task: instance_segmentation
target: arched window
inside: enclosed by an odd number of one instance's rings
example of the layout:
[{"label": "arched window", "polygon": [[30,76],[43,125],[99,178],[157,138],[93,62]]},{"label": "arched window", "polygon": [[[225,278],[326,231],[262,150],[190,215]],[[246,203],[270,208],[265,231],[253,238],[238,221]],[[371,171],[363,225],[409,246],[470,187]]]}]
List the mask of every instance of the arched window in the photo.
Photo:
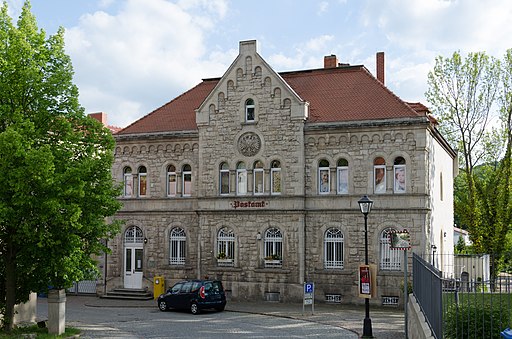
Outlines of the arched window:
[{"label": "arched window", "polygon": [[405,193],[406,191],[406,163],[404,158],[402,157],[397,157],[394,162],[394,193]]},{"label": "arched window", "polygon": [[328,194],[330,191],[330,176],[329,163],[328,161],[324,159],[319,162],[318,173],[318,181],[319,193],[322,194]]},{"label": "arched window", "polygon": [[254,163],[253,176],[254,182],[254,186],[253,190],[255,195],[259,195],[264,194],[264,173],[263,164],[261,161],[257,161]]},{"label": "arched window", "polygon": [[176,227],[170,231],[169,242],[170,256],[169,254],[170,265],[184,265],[186,256],[186,234],[184,230],[180,227]]},{"label": "arched window", "polygon": [[233,266],[234,262],[235,254],[235,238],[234,233],[232,230],[225,228],[221,228],[218,233],[217,238],[217,252],[218,266]]},{"label": "arched window", "polygon": [[401,255],[402,251],[392,250],[390,246],[390,233],[394,232],[395,230],[391,228],[387,228],[381,233],[380,242],[380,270],[386,270],[397,271],[401,270]]},{"label": "arched window", "polygon": [[144,240],[142,228],[141,230],[138,226],[132,226],[128,228],[127,228],[125,232],[124,241],[125,244],[139,244],[143,243],[143,238]]},{"label": "arched window", "polygon": [[192,191],[192,175],[191,166],[187,164],[183,166],[182,171],[182,176],[183,188],[182,195],[185,196],[190,196]]},{"label": "arched window", "polygon": [[385,160],[381,157],[379,157],[374,160],[374,193],[378,194],[387,192],[386,191],[386,171]]},{"label": "arched window", "polygon": [[276,195],[281,194],[282,189],[281,172],[281,166],[279,160],[275,160],[271,162],[271,174],[270,172],[271,178],[270,177],[271,183],[271,194],[272,194]]},{"label": "arched window", "polygon": [[123,171],[124,191],[124,197],[132,197],[133,195],[133,184],[132,169],[129,167],[125,167]]},{"label": "arched window", "polygon": [[237,195],[243,195],[247,194],[247,172],[246,167],[244,162],[239,162],[237,166],[237,184],[236,182]]},{"label": "arched window", "polygon": [[282,244],[283,239],[281,231],[277,228],[270,228],[266,230],[264,240],[264,249],[265,267],[278,267],[282,266],[283,251]]},{"label": "arched window", "polygon": [[229,166],[226,162],[222,162],[224,163],[221,163],[219,168],[220,172],[220,194],[222,195],[226,195],[230,193],[230,175]]},{"label": "arched window", "polygon": [[143,197],[146,196],[147,192],[147,170],[145,166],[140,166],[138,170],[138,193],[139,197]]},{"label": "arched window", "polygon": [[252,99],[247,99],[245,102],[245,114],[246,122],[253,122],[255,119],[255,107],[254,100]]},{"label": "arched window", "polygon": [[324,268],[329,269],[342,269],[344,266],[344,238],[343,234],[340,229],[334,228],[330,228],[325,232],[324,239]]},{"label": "arched window", "polygon": [[338,160],[337,167],[337,193],[340,194],[348,194],[348,189],[349,169],[349,165],[347,160],[343,158]]},{"label": "arched window", "polygon": [[177,188],[177,182],[176,167],[173,165],[169,165],[167,168],[167,196],[171,197],[175,197],[176,196]]}]

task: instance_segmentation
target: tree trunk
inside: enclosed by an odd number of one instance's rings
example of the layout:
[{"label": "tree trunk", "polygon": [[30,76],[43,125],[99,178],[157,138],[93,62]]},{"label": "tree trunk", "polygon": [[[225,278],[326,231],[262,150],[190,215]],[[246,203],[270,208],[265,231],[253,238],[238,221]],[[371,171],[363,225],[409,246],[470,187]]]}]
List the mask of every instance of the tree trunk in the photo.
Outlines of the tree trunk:
[{"label": "tree trunk", "polygon": [[8,238],[7,242],[5,259],[5,273],[6,303],[6,307],[4,317],[4,328],[8,333],[13,329],[14,323],[14,309],[16,302],[16,252],[12,240]]}]

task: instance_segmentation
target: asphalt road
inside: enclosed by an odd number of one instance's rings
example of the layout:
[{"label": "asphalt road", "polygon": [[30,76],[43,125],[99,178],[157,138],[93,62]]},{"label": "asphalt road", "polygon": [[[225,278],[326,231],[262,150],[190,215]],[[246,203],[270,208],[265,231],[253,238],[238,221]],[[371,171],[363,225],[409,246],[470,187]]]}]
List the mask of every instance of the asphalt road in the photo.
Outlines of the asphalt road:
[{"label": "asphalt road", "polygon": [[[91,307],[86,305],[86,298],[68,296],[66,304],[66,325],[82,329],[81,338],[193,338],[197,339],[226,338],[358,338],[357,334],[345,329],[329,325],[295,319],[257,314],[224,311],[224,312],[205,311],[198,315],[193,315],[188,312],[171,310],[167,312],[162,312],[157,309],[156,303],[154,308]],[[47,319],[47,304],[46,299],[38,299],[38,319]]]}]

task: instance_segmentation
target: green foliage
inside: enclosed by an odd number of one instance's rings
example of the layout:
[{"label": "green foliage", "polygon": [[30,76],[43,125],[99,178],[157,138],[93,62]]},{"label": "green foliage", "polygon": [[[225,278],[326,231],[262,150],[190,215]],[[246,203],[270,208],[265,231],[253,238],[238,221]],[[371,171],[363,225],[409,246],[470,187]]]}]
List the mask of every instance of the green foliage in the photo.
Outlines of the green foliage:
[{"label": "green foliage", "polygon": [[470,338],[500,338],[500,332],[506,328],[512,326],[509,307],[511,302],[509,294],[502,297],[479,293],[477,294],[459,294],[459,303],[450,302],[443,316],[443,337],[448,339],[455,338],[459,339]]},{"label": "green foliage", "polygon": [[38,30],[35,18],[30,11],[30,2],[25,2],[16,28],[12,23],[5,2],[0,11],[0,182],[0,308],[4,316],[6,329],[10,329],[14,303],[26,301],[30,291],[44,291],[50,286],[66,289],[75,281],[82,280],[86,273],[96,271],[96,264],[90,256],[107,250],[101,240],[112,238],[119,230],[119,222],[106,222],[107,218],[115,214],[120,205],[116,198],[121,190],[114,186],[111,174],[114,143],[111,133],[97,121],[86,116],[78,101],[78,90],[72,82],[73,72],[70,58],[64,53],[64,32],[60,28],[56,35],[47,38],[44,32]]},{"label": "green foliage", "polygon": [[[434,69],[429,73],[428,80],[429,88],[426,95],[440,122],[439,128],[454,147],[459,150],[460,175],[455,179],[454,207],[456,224],[469,231],[474,253],[492,253],[495,260],[491,263],[491,274],[496,277],[504,252],[505,236],[512,228],[512,162],[512,49],[507,51],[503,60],[498,60],[481,52],[468,54],[465,58],[456,51],[450,58],[438,57]],[[501,126],[489,130],[489,123],[493,115],[500,118]]]},{"label": "green foliage", "polygon": [[66,328],[64,333],[60,335],[54,335],[48,334],[48,328],[40,328],[36,325],[32,326],[22,327],[16,328],[10,333],[0,332],[0,339],[9,339],[20,338],[32,334],[36,336],[33,338],[42,339],[51,339],[60,338],[75,337],[81,333],[80,329],[74,328]]}]

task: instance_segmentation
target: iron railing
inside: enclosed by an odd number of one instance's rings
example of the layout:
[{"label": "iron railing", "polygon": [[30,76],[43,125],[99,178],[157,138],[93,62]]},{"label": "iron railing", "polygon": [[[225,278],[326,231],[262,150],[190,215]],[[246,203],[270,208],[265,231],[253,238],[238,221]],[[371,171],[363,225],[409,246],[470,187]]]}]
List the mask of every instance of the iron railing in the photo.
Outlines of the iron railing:
[{"label": "iron railing", "polygon": [[[500,333],[507,328],[512,327],[512,275],[501,273],[494,280],[488,273],[489,256],[453,256],[433,257],[432,254],[424,256],[425,260],[419,255],[413,253],[413,292],[432,331],[433,336],[437,338],[455,339],[476,338],[500,338]],[[452,263],[453,267],[445,267],[444,273],[434,266],[442,262]]]}]

